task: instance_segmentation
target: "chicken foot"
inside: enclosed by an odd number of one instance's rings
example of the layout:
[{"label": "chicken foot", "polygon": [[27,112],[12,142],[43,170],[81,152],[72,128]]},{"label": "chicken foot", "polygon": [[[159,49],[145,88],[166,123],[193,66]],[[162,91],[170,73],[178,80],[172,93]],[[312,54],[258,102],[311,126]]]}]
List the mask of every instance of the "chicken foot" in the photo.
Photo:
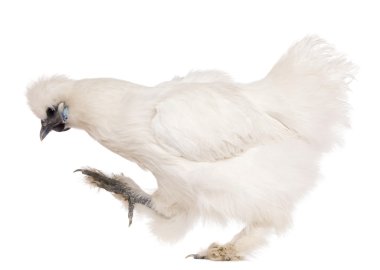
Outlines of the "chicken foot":
[{"label": "chicken foot", "polygon": [[129,227],[132,223],[135,203],[143,204],[154,211],[150,195],[144,192],[133,180],[122,175],[114,175],[111,177],[106,176],[105,174],[98,170],[94,169],[78,169],[73,172],[80,172],[85,175],[86,175],[86,179],[90,184],[106,190],[114,194],[118,197],[128,202],[128,209]]},{"label": "chicken foot", "polygon": [[185,257],[187,258],[204,259],[216,261],[237,261],[243,259],[241,258],[243,257],[238,255],[233,244],[220,245],[215,243],[213,243],[205,250],[197,254],[191,254]]}]

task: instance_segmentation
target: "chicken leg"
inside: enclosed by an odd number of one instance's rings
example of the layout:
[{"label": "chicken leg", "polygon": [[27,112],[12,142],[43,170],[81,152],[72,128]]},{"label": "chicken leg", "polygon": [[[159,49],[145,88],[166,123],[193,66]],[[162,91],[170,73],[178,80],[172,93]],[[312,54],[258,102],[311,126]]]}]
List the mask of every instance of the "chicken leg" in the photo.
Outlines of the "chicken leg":
[{"label": "chicken leg", "polygon": [[95,169],[78,169],[73,172],[80,172],[86,176],[86,180],[91,184],[104,189],[116,195],[118,198],[128,202],[128,209],[129,227],[132,223],[134,208],[135,204],[138,203],[144,205],[149,208],[155,211],[152,203],[151,196],[145,192],[131,179],[122,175],[113,175],[113,177],[109,177],[100,171]]}]

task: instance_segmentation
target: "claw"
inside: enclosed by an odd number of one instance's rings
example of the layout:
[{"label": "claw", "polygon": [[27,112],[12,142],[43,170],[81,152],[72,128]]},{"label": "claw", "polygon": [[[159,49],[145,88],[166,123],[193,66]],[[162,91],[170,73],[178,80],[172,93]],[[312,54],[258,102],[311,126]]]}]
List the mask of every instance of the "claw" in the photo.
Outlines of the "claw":
[{"label": "claw", "polygon": [[128,199],[128,215],[129,223],[129,227],[131,226],[133,217],[134,209],[134,203],[131,198],[130,196]]},{"label": "claw", "polygon": [[141,190],[136,184],[129,186],[118,179],[114,177],[109,177],[100,171],[93,169],[77,169],[73,172],[80,172],[85,175],[89,177],[86,179],[90,184],[106,190],[114,194],[120,195],[124,200],[128,202],[128,212],[129,226],[131,226],[133,217],[134,209],[135,204],[138,203],[144,205],[149,208],[153,209],[150,196]]},{"label": "claw", "polygon": [[128,192],[126,188],[122,186],[119,186],[123,184],[121,184],[116,180],[108,177],[104,175],[100,172],[93,171],[85,169],[77,169],[73,172],[80,172],[85,175],[89,176],[96,181],[91,183],[94,184],[100,188],[102,188],[112,193],[122,195],[127,202],[128,200],[128,212],[129,226],[131,226],[133,217],[134,209],[135,202],[131,196],[130,192]]},{"label": "claw", "polygon": [[192,257],[194,259],[206,259],[206,256],[202,256],[198,254],[190,254],[185,257],[187,260],[187,258],[191,258]]}]

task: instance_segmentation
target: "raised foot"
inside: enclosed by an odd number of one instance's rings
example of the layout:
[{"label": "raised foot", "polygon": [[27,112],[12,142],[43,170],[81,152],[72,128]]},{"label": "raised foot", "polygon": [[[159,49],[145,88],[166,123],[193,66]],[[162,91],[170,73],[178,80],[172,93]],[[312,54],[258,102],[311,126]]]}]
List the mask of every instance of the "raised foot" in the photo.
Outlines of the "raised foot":
[{"label": "raised foot", "polygon": [[242,260],[243,258],[237,254],[236,250],[232,244],[221,245],[214,243],[212,244],[211,244],[207,250],[203,251],[198,254],[191,254],[186,257],[187,258],[191,257],[195,259],[206,259],[216,261],[235,261]]},{"label": "raised foot", "polygon": [[[144,205],[152,209],[150,196],[143,191],[134,183],[132,179],[127,178],[122,175],[118,175],[111,177],[106,176],[105,174],[98,170],[94,169],[78,169],[73,172],[80,172],[85,175],[86,175],[86,179],[90,184],[106,190],[117,195],[128,202],[128,210],[129,226],[132,224],[133,214],[135,203],[139,203]],[[130,182],[130,184],[127,183]]]}]

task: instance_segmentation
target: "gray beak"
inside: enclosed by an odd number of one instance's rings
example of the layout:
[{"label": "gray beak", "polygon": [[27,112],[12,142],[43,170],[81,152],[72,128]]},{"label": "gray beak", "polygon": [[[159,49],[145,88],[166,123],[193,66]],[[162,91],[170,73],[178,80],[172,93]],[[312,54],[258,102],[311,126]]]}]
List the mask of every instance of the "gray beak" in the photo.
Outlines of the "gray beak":
[{"label": "gray beak", "polygon": [[47,116],[47,118],[43,120],[41,120],[41,124],[40,137],[41,141],[53,130],[57,132],[60,132],[69,130],[70,128],[66,127],[66,123],[68,115],[68,111],[67,107],[65,107],[63,103],[62,103],[57,106],[52,108],[48,108],[46,112]]},{"label": "gray beak", "polygon": [[41,124],[40,137],[41,142],[49,133],[52,129],[52,125],[48,124],[47,121],[48,120],[41,120]]}]

